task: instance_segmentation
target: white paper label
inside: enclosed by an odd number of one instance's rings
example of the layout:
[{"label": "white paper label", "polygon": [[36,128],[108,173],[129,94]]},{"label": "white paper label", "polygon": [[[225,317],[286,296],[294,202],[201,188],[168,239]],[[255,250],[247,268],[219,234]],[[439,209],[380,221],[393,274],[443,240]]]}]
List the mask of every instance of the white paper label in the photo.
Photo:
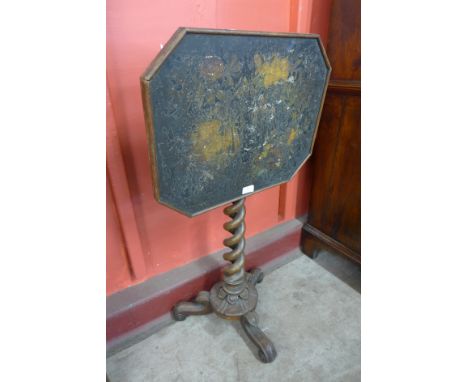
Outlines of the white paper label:
[{"label": "white paper label", "polygon": [[250,193],[254,191],[254,185],[248,185],[250,186],[243,187],[242,192],[242,194]]}]

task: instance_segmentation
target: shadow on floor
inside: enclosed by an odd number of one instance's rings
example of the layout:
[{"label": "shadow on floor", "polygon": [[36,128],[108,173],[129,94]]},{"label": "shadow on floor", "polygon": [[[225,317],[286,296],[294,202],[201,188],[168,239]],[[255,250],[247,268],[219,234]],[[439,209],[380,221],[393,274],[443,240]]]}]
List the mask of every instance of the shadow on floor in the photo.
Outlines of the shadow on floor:
[{"label": "shadow on floor", "polygon": [[341,255],[331,252],[325,250],[321,250],[315,259],[308,258],[312,261],[314,261],[323,268],[345,283],[356,291],[361,293],[361,267],[357,264],[345,257]]}]

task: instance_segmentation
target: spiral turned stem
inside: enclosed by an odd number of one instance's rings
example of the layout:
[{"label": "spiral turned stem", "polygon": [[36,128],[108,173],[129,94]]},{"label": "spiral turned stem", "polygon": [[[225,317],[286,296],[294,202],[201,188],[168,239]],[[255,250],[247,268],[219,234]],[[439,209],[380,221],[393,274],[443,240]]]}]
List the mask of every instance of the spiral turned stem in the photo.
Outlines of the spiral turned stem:
[{"label": "spiral turned stem", "polygon": [[263,273],[258,269],[253,269],[250,273],[246,273],[244,267],[245,257],[244,253],[245,245],[245,216],[244,197],[224,209],[224,213],[232,219],[223,225],[225,230],[231,233],[231,236],[222,242],[232,250],[224,255],[224,259],[231,263],[223,269],[223,280],[213,285],[209,293],[204,291],[200,292],[194,302],[180,302],[173,309],[174,319],[183,320],[189,315],[207,314],[212,311],[222,318],[232,320],[240,320],[241,324],[247,335],[258,349],[258,353],[261,361],[266,363],[274,360],[276,356],[276,351],[272,342],[259,327],[257,316],[254,311],[258,300],[258,295],[255,285],[263,280]]},{"label": "spiral turned stem", "polygon": [[225,283],[235,289],[242,288],[245,280],[244,265],[245,260],[244,256],[245,240],[244,236],[245,232],[245,209],[244,205],[245,199],[243,198],[234,202],[229,206],[224,209],[224,213],[229,216],[232,220],[223,225],[224,229],[231,233],[233,235],[223,241],[224,245],[230,248],[232,250],[223,256],[225,260],[232,263],[223,269]]}]

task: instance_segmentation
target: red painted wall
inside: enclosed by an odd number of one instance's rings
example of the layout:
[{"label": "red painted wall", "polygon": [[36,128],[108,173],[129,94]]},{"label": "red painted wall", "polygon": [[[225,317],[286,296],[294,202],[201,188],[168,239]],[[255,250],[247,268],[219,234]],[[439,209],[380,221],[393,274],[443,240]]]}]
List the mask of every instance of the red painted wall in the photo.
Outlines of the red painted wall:
[{"label": "red painted wall", "polygon": [[[151,178],[144,121],[140,95],[139,76],[179,26],[271,31],[311,32],[321,34],[324,45],[326,41],[331,0],[125,0],[107,1],[107,245],[107,293],[109,294],[150,277],[171,270],[222,248],[222,241],[226,235],[221,226],[227,220],[219,208],[194,218],[188,218],[156,202],[152,195]],[[246,236],[250,237],[282,222],[306,214],[309,183],[307,163],[289,184],[270,189],[247,198]]]}]

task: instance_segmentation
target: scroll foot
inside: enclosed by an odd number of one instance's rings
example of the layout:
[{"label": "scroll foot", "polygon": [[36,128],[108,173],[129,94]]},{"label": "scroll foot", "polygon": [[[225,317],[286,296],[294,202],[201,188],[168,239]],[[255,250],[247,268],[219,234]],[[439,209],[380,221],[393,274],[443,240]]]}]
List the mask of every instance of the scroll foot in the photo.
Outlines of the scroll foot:
[{"label": "scroll foot", "polygon": [[252,342],[256,345],[258,349],[258,353],[260,360],[264,363],[269,363],[273,362],[277,355],[274,345],[272,342],[258,326],[258,318],[256,313],[252,311],[241,317],[241,323],[244,330]]},{"label": "scroll foot", "polygon": [[180,302],[175,305],[172,311],[174,319],[177,321],[181,321],[185,320],[187,316],[192,315],[201,315],[208,314],[212,312],[212,310],[209,299],[209,291],[200,291],[193,302]]}]

